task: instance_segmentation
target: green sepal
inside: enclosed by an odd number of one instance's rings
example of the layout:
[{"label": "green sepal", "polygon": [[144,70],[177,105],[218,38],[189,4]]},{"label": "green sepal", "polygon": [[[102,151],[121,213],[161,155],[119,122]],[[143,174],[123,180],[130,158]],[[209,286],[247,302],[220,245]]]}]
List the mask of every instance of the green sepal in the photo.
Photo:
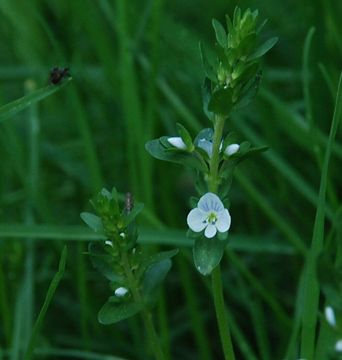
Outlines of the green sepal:
[{"label": "green sepal", "polygon": [[230,112],[234,105],[233,100],[233,91],[231,88],[227,87],[225,88],[221,88],[213,92],[213,93],[209,102],[208,106],[208,110],[216,114],[225,115],[223,116],[228,116]]},{"label": "green sepal", "polygon": [[196,239],[202,236],[203,236],[202,232],[195,232],[193,231],[189,228],[186,233],[186,237],[190,239]]},{"label": "green sepal", "polygon": [[213,27],[215,31],[216,39],[219,45],[224,48],[227,48],[227,35],[225,30],[221,23],[215,19],[213,19],[212,22]]},{"label": "green sepal", "polygon": [[149,266],[145,272],[143,282],[142,290],[145,303],[151,304],[155,302],[157,298],[157,293],[167,275],[170,270],[172,265],[172,261],[168,258],[166,258]]},{"label": "green sepal", "polygon": [[92,264],[97,271],[98,271],[110,281],[119,282],[123,281],[123,277],[114,270],[115,264],[116,266],[116,261],[111,253],[105,250],[103,244],[99,242],[91,242],[88,247],[88,250]]},{"label": "green sepal", "polygon": [[194,150],[194,147],[191,136],[189,132],[182,124],[178,123],[176,124],[179,136],[180,136],[187,147],[187,150],[191,152]]},{"label": "green sepal", "polygon": [[275,45],[278,41],[278,37],[274,37],[267,40],[261,45],[248,57],[248,61],[254,60],[259,58],[266,54],[271,48],[275,46]]},{"label": "green sepal", "polygon": [[80,215],[81,219],[95,232],[98,233],[104,233],[104,230],[101,218],[97,216],[94,214],[87,212],[82,212]]},{"label": "green sepal", "polygon": [[175,149],[175,151],[172,151],[171,148],[165,148],[162,143],[164,141],[168,138],[164,137],[160,139],[156,139],[149,141],[144,145],[148,153],[157,159],[177,163],[182,164],[198,170],[203,172],[207,171],[207,167],[204,161],[197,157],[193,154],[183,150]]},{"label": "green sepal", "polygon": [[123,302],[119,303],[119,304],[115,301],[108,300],[103,306],[100,310],[98,314],[98,320],[101,324],[106,325],[110,325],[129,318],[137,314],[144,308],[144,304],[132,303],[127,303]]},{"label": "green sepal", "polygon": [[194,263],[196,268],[198,272],[205,276],[210,275],[212,271],[220,262],[227,244],[227,240],[223,241],[219,240],[216,236],[211,239],[206,238],[202,236],[201,238],[197,238],[194,245],[193,249],[193,253]]}]

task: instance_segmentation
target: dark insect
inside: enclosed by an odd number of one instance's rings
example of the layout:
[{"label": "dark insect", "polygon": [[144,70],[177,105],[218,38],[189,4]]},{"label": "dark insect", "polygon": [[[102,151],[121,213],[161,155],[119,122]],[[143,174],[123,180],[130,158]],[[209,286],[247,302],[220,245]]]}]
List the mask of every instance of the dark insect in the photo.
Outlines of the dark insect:
[{"label": "dark insect", "polygon": [[127,214],[131,212],[134,206],[134,203],[133,196],[130,192],[126,193],[125,202],[125,210]]},{"label": "dark insect", "polygon": [[61,82],[61,80],[62,80],[67,77],[70,77],[69,69],[67,68],[62,68],[54,67],[54,68],[50,70],[50,75],[49,79],[50,83],[55,85]]}]

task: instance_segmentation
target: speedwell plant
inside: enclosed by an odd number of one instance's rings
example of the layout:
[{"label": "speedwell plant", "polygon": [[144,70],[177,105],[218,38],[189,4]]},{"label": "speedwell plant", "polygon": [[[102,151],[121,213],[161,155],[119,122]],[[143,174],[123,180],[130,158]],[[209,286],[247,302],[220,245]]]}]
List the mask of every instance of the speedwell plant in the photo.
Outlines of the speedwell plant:
[{"label": "speedwell plant", "polygon": [[226,359],[235,359],[231,342],[223,298],[219,264],[228,242],[228,232],[234,219],[229,210],[229,192],[234,170],[239,163],[254,153],[262,151],[267,148],[254,148],[247,142],[237,143],[234,133],[225,131],[226,123],[231,113],[247,105],[256,96],[261,78],[260,58],[276,44],[278,38],[272,38],[260,43],[260,33],[265,23],[257,24],[258,12],[248,9],[243,13],[236,7],[233,19],[226,15],[226,27],[216,20],[212,22],[216,37],[214,53],[205,51],[202,45],[200,50],[205,73],[203,88],[203,103],[204,111],[209,121],[210,126],[200,131],[194,138],[183,125],[177,124],[178,134],[174,136],[166,136],[147,142],[146,149],[154,157],[158,159],[182,164],[193,169],[198,196],[191,199],[192,208],[187,217],[188,237],[194,238],[193,256],[196,269],[203,275],[212,275],[212,281],[214,300],[224,353]]}]

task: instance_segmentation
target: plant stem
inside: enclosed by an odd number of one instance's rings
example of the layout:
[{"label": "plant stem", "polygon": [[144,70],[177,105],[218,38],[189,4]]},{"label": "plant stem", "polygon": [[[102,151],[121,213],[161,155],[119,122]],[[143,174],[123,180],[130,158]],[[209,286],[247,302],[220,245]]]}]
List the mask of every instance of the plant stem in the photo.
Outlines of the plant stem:
[{"label": "plant stem", "polygon": [[[162,350],[155,328],[153,323],[152,316],[151,312],[144,307],[141,314],[147,334],[148,339],[150,346],[153,351],[156,360],[167,360]],[[143,299],[138,287],[138,285],[130,266],[129,261],[126,251],[127,250],[123,250],[121,254],[121,258],[128,282],[128,286],[132,293],[135,302],[139,304],[143,304]]]},{"label": "plant stem", "polygon": [[[216,316],[225,360],[234,360],[235,357],[230,334],[228,319],[228,317],[224,301],[223,291],[220,264],[212,271],[212,287]],[[210,161],[210,173],[208,179],[208,187],[210,192],[217,193],[219,184],[218,173],[220,158],[220,148],[225,121],[225,117],[218,115],[215,119],[213,141],[212,155]]]},{"label": "plant stem", "polygon": [[232,344],[231,338],[228,321],[228,317],[225,306],[224,302],[221,273],[220,266],[219,264],[212,272],[212,288],[217,320],[220,334],[221,341],[223,349],[225,360],[234,360],[235,358],[234,352]]}]

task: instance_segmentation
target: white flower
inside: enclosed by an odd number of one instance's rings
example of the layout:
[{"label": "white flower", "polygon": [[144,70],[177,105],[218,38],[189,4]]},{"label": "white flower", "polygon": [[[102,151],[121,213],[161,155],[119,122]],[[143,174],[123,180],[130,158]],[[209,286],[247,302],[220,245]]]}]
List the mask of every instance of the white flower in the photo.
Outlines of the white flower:
[{"label": "white flower", "polygon": [[184,142],[181,137],[169,137],[167,140],[171,145],[177,148],[182,150],[186,150],[187,148],[186,144]]},{"label": "white flower", "polygon": [[113,245],[112,241],[108,240],[107,241],[106,239],[105,244],[111,247],[113,247]]},{"label": "white flower", "polygon": [[327,321],[331,326],[335,327],[336,325],[336,321],[334,311],[331,306],[327,306],[326,308],[325,306],[325,317]]},{"label": "white flower", "polygon": [[238,144],[231,144],[227,146],[224,152],[227,156],[231,156],[237,152],[238,152],[238,151],[240,147],[240,145]]},{"label": "white flower", "polygon": [[190,229],[195,232],[200,232],[205,229],[204,235],[208,238],[212,238],[216,235],[217,231],[221,232],[225,232],[229,230],[231,222],[231,218],[229,213],[227,209],[225,209],[223,204],[220,199],[216,194],[208,192],[201,197],[198,203],[198,207],[191,210],[187,217],[187,223]]},{"label": "white flower", "polygon": [[342,339],[341,339],[337,341],[335,345],[335,350],[338,352],[342,352]]},{"label": "white flower", "polygon": [[123,297],[128,293],[128,289],[124,287],[120,287],[116,289],[114,293],[115,295],[115,296],[119,297]]}]

